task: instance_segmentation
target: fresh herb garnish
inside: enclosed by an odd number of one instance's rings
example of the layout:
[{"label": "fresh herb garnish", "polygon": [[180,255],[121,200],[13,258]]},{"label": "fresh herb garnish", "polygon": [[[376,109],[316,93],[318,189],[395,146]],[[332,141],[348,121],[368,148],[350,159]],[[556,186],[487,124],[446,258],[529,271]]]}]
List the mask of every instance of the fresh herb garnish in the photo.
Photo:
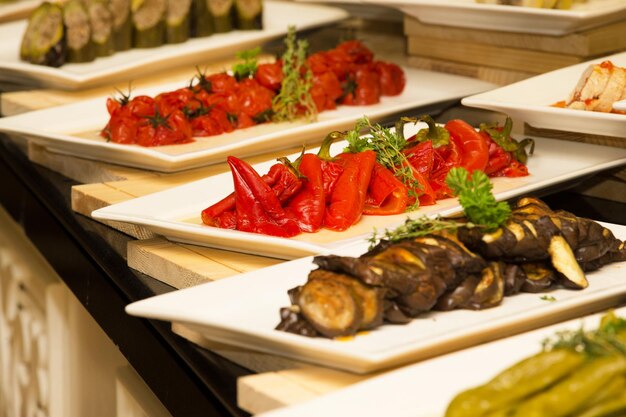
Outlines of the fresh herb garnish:
[{"label": "fresh herb garnish", "polygon": [[615,354],[626,355],[626,320],[615,315],[612,310],[602,317],[600,324],[597,330],[593,331],[585,331],[582,327],[578,330],[557,332],[555,336],[544,340],[543,345],[543,350],[566,349],[570,349],[587,355],[593,357],[610,355]]},{"label": "fresh herb garnish", "polygon": [[243,62],[240,62],[234,65],[232,69],[234,77],[239,81],[243,79],[253,77],[257,70],[257,58],[261,51],[261,47],[257,47],[252,49],[238,52],[236,55],[237,59],[243,60]]},{"label": "fresh herb garnish", "polygon": [[401,118],[396,125],[396,131],[397,131],[403,134],[403,130],[404,124],[411,122],[415,124],[421,121],[426,123],[428,127],[419,130],[414,138],[419,142],[424,142],[430,140],[434,148],[437,148],[449,144],[450,138],[450,133],[443,126],[439,125],[428,115],[423,115],[417,118]]},{"label": "fresh herb garnish", "polygon": [[121,106],[124,106],[130,102],[131,95],[132,91],[132,87],[130,83],[129,82],[128,90],[126,93],[115,87],[115,91],[119,94],[119,97],[113,97],[114,100],[118,102]]},{"label": "fresh herb garnish", "polygon": [[415,197],[416,204],[406,209],[409,211],[416,209],[419,205],[418,195],[416,190],[420,190],[421,186],[413,174],[413,168],[406,156],[402,151],[406,146],[407,142],[404,136],[393,131],[378,124],[372,124],[367,117],[363,117],[357,121],[353,130],[346,133],[346,139],[349,145],[346,149],[347,152],[357,153],[367,150],[374,150],[377,155],[377,161],[382,165],[391,170],[397,178],[407,186],[409,197]]},{"label": "fresh herb garnish", "polygon": [[309,43],[305,40],[296,40],[295,27],[290,26],[285,42],[286,50],[282,56],[283,68],[283,78],[279,94],[274,98],[272,106],[274,113],[273,120],[278,122],[287,121],[292,121],[303,115],[308,121],[315,121],[317,117],[317,109],[310,92],[313,82],[313,75],[311,70],[306,63],[306,57]]},{"label": "fresh herb garnish", "polygon": [[392,230],[386,229],[380,236],[375,228],[373,235],[368,240],[370,243],[370,249],[376,245],[382,239],[393,242],[405,239],[421,237],[432,233],[448,231],[453,232],[461,227],[472,228],[477,226],[472,223],[465,223],[453,220],[444,219],[440,217],[430,218],[425,216],[415,219],[407,219],[404,224]]},{"label": "fresh herb garnish", "polygon": [[509,205],[505,202],[497,202],[492,192],[492,185],[488,177],[483,171],[475,170],[470,177],[467,170],[460,167],[451,169],[446,178],[446,183],[458,198],[463,208],[465,216],[474,224],[484,226],[488,230],[494,230],[504,223],[511,216],[511,210]]},{"label": "fresh herb garnish", "polygon": [[553,296],[549,295],[544,295],[539,298],[544,301],[555,302],[556,300],[557,299]]},{"label": "fresh herb garnish", "polygon": [[[524,164],[526,164],[528,158],[528,154],[533,154],[534,150],[534,139],[527,138],[519,142],[511,137],[512,126],[513,126],[511,118],[507,117],[504,126],[500,127],[497,123],[493,124],[480,123],[480,131],[486,132],[491,138],[495,142],[504,150],[508,152],[511,152],[515,159]],[[526,151],[526,147],[530,147],[528,153]]]}]

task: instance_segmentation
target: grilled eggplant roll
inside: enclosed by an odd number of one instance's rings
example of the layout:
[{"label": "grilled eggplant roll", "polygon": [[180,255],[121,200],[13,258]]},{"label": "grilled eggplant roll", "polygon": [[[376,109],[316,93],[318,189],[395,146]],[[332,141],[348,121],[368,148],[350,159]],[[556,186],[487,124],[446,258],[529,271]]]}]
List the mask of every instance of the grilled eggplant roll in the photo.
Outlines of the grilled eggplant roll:
[{"label": "grilled eggplant roll", "polygon": [[234,14],[235,16],[234,0],[206,0],[208,8],[213,20],[213,28],[216,33],[223,33],[232,31],[234,26]]},{"label": "grilled eggplant roll", "polygon": [[100,57],[112,55],[115,51],[113,35],[113,16],[109,8],[108,0],[88,0],[85,2],[91,28],[92,40],[95,50],[95,56]]},{"label": "grilled eggplant roll", "polygon": [[63,12],[63,17],[66,31],[67,49],[67,62],[88,62],[94,60],[96,56],[95,48],[92,41],[92,37],[90,20],[82,0],[70,0],[64,5]]},{"label": "grilled eggplant roll", "polygon": [[190,17],[192,1],[190,0],[167,0],[166,25],[166,43],[180,43],[189,39],[190,33]]},{"label": "grilled eggplant roll", "polygon": [[263,4],[262,0],[235,0],[236,18],[236,25],[239,30],[249,30],[262,29],[263,25]]},{"label": "grilled eggplant roll", "polygon": [[62,8],[58,5],[47,2],[44,2],[35,9],[31,14],[28,23],[27,28],[22,40],[20,51],[20,58],[31,63],[35,64],[58,67],[64,64],[66,59],[66,43]]},{"label": "grilled eggplant roll", "polygon": [[133,44],[133,26],[131,16],[131,0],[110,0],[110,9],[113,16],[113,34],[114,46],[116,51],[122,51],[129,50]]},{"label": "grilled eggplant roll", "polygon": [[165,17],[167,5],[166,0],[133,0],[131,5],[133,28],[133,45],[138,48],[150,48],[162,45],[165,41]]},{"label": "grilled eggplant roll", "polygon": [[310,336],[338,337],[352,335],[359,331],[374,328],[383,322],[404,323],[429,310],[482,309],[498,306],[505,296],[525,292],[535,293],[548,291],[558,285],[581,290],[588,285],[583,270],[596,269],[609,262],[626,261],[626,245],[600,224],[562,211],[553,211],[540,200],[525,198],[517,202],[508,221],[496,231],[487,233],[480,228],[459,228],[456,233],[444,232],[392,242],[383,241],[359,258],[329,255],[315,257],[313,261],[319,268],[310,273],[306,284],[289,291],[292,306],[281,310],[281,321],[277,329]]}]

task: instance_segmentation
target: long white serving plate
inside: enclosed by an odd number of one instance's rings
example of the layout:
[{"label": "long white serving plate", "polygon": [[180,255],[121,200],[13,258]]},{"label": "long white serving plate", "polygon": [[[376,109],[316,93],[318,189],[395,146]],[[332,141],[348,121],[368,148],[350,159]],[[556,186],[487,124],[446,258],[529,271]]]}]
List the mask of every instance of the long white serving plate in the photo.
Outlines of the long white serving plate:
[{"label": "long white serving plate", "polygon": [[[127,305],[126,310],[130,315],[183,323],[211,340],[359,373],[364,373],[428,358],[519,332],[540,327],[613,305],[626,297],[626,262],[610,264],[597,271],[587,274],[590,284],[588,288],[579,291],[562,289],[549,292],[557,301],[551,302],[542,299],[542,294],[520,294],[505,298],[501,306],[479,311],[459,310],[424,314],[405,325],[386,325],[346,340],[307,337],[274,330],[279,321],[279,309],[290,305],[287,290],[306,282],[308,274],[314,267],[311,256],[222,280],[154,297]],[[345,255],[357,256],[367,250],[367,241],[336,252]],[[626,226],[607,225],[619,239],[626,239]]]},{"label": "long white serving plate", "polygon": [[256,46],[286,34],[289,25],[295,26],[298,31],[332,23],[347,18],[348,14],[340,8],[309,4],[294,3],[285,1],[265,0],[263,20],[264,26],[263,30],[237,31],[192,39],[180,44],[165,45],[155,48],[142,49],[136,48],[106,57],[98,58],[93,62],[66,64],[59,68],[31,64],[20,60],[19,55],[21,40],[27,24],[25,20],[0,25],[0,81],[35,85],[52,88],[71,90],[132,79],[177,66],[199,64],[219,57],[232,56],[234,52]]},{"label": "long white serving plate", "polygon": [[497,111],[507,114],[517,120],[521,120],[537,128],[551,129],[564,131],[617,137],[626,139],[626,115],[614,113],[607,113],[559,108],[551,105],[566,100],[571,91],[575,88],[585,69],[591,64],[599,64],[605,60],[609,60],[618,66],[626,67],[626,52],[623,52],[557,70],[521,81],[507,86],[464,98],[462,102],[465,106],[475,107]]},{"label": "long white serving plate", "polygon": [[[355,225],[343,232],[325,230],[315,233],[305,233],[289,239],[206,226],[201,223],[200,214],[203,209],[218,201],[233,191],[232,176],[229,171],[214,176],[160,192],[99,209],[92,213],[93,218],[131,223],[143,226],[172,240],[194,244],[288,259],[319,253],[327,253],[356,239],[371,234],[374,228],[381,230],[401,223],[407,218],[406,214],[387,216],[365,216]],[[538,190],[602,170],[626,164],[626,150],[564,141],[536,138],[535,154],[529,158],[528,165],[531,175],[527,177],[513,178],[496,178],[492,180],[496,197],[501,200]],[[457,199],[444,199],[431,206],[425,206],[408,214],[411,217],[457,214],[461,209]],[[259,173],[266,173],[276,161],[270,160],[253,166]],[[346,143],[338,143],[333,146],[333,154],[339,153]],[[418,127],[407,127],[406,134],[412,134]],[[292,161],[298,155],[290,155]]]},{"label": "long white serving plate", "polygon": [[21,18],[26,15],[38,5],[43,0],[16,0],[3,3],[0,3],[0,23],[2,23]]},{"label": "long white serving plate", "polygon": [[[577,319],[533,331],[439,357],[399,369],[303,403],[260,414],[258,417],[313,417],[337,415],[353,415],[361,417],[378,417],[383,415],[398,417],[443,417],[448,405],[455,395],[463,391],[485,383],[505,369],[530,356],[540,352],[543,340],[554,336],[557,332],[584,329],[593,330],[597,329],[602,314],[597,314],[581,319]],[[621,308],[615,311],[618,316],[626,318],[626,308]]]},{"label": "long white serving plate", "polygon": [[[317,122],[269,123],[216,136],[197,138],[194,143],[156,147],[145,147],[108,142],[98,134],[108,121],[109,117],[106,108],[107,96],[4,118],[0,118],[0,131],[21,135],[56,152],[65,153],[85,158],[163,172],[171,172],[224,162],[228,155],[247,156],[312,143],[319,143],[329,131],[351,129],[356,120],[364,115],[376,120],[415,108],[442,105],[493,87],[490,83],[464,77],[408,68],[404,68],[407,81],[404,92],[397,96],[382,98],[380,103],[367,106],[339,106],[336,110],[320,112]],[[145,94],[154,96],[162,92],[182,88],[181,83],[169,83],[164,85],[133,91],[133,95]]]},{"label": "long white serving plate", "polygon": [[589,0],[584,3],[574,5],[571,10],[561,10],[489,4],[480,4],[473,0],[364,0],[362,1],[398,8],[407,14],[417,18],[425,23],[489,30],[541,34],[558,36],[587,29],[620,20],[626,17],[626,3],[622,0]]}]

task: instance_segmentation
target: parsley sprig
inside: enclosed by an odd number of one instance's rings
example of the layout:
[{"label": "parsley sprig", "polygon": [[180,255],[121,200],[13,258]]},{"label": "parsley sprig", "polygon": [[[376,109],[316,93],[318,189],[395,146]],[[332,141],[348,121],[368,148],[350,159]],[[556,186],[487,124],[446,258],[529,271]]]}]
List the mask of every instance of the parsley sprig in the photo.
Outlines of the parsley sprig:
[{"label": "parsley sprig", "polygon": [[275,96],[272,106],[274,112],[273,120],[278,122],[287,121],[292,121],[303,115],[307,121],[315,121],[317,118],[317,109],[313,100],[310,92],[313,82],[313,75],[311,70],[306,63],[308,44],[307,40],[296,40],[295,27],[290,26],[285,40],[286,52],[282,55],[283,69],[283,78],[279,94]]},{"label": "parsley sprig", "polygon": [[446,178],[446,183],[457,197],[463,208],[464,213],[470,222],[483,226],[488,230],[494,230],[504,223],[511,216],[511,210],[509,205],[505,202],[497,202],[492,192],[492,185],[488,177],[483,171],[475,170],[470,177],[467,170],[460,167],[456,167],[451,169]]},{"label": "parsley sprig", "polygon": [[411,164],[402,150],[407,146],[407,142],[403,135],[399,134],[388,128],[383,127],[379,124],[372,124],[368,118],[364,116],[358,120],[353,130],[347,132],[346,139],[349,145],[346,149],[347,152],[357,153],[367,150],[374,150],[377,155],[377,161],[382,165],[391,170],[397,178],[407,186],[409,197],[415,197],[416,203],[411,207],[407,208],[407,212],[416,209],[419,205],[417,190],[421,190],[421,186],[413,174],[413,169]]},{"label": "parsley sprig", "polygon": [[232,71],[235,78],[239,81],[243,79],[253,77],[257,70],[257,58],[261,51],[261,47],[257,47],[252,49],[237,52],[236,57],[244,62],[239,62],[233,66]]}]

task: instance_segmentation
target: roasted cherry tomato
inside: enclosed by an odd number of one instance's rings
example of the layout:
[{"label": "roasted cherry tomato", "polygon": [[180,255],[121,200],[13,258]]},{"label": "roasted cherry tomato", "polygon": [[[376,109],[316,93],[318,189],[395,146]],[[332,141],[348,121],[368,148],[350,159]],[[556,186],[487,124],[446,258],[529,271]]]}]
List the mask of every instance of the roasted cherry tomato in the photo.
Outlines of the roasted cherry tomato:
[{"label": "roasted cherry tomato", "polygon": [[254,117],[265,111],[272,108],[272,103],[274,95],[275,95],[273,91],[259,84],[253,79],[245,79],[240,82],[238,96],[239,111],[244,113],[252,117]]},{"label": "roasted cherry tomato", "polygon": [[282,63],[279,61],[274,63],[258,64],[254,79],[261,85],[267,88],[276,92],[280,90],[283,78],[283,74]]},{"label": "roasted cherry tomato", "polygon": [[464,121],[459,119],[449,121],[445,124],[445,128],[449,131],[451,138],[457,145],[461,151],[460,153],[461,157],[460,166],[470,171],[477,170],[484,170],[486,168],[489,158],[489,151],[487,143],[481,135],[470,125]]},{"label": "roasted cherry tomato", "polygon": [[340,83],[335,74],[331,72],[326,72],[318,75],[314,75],[313,80],[313,85],[310,91],[311,96],[319,113],[324,110],[335,109],[336,107],[336,100],[341,97],[343,91]]},{"label": "roasted cherry tomato", "polygon": [[147,118],[137,127],[137,138],[136,143],[141,146],[157,146],[186,143],[192,141],[192,129],[190,124],[182,111],[177,110],[165,116],[160,115],[157,111],[153,116]]},{"label": "roasted cherry tomato", "polygon": [[381,95],[394,96],[400,94],[404,89],[406,82],[404,71],[396,64],[379,61],[374,64],[375,70],[379,75],[381,90]]}]

